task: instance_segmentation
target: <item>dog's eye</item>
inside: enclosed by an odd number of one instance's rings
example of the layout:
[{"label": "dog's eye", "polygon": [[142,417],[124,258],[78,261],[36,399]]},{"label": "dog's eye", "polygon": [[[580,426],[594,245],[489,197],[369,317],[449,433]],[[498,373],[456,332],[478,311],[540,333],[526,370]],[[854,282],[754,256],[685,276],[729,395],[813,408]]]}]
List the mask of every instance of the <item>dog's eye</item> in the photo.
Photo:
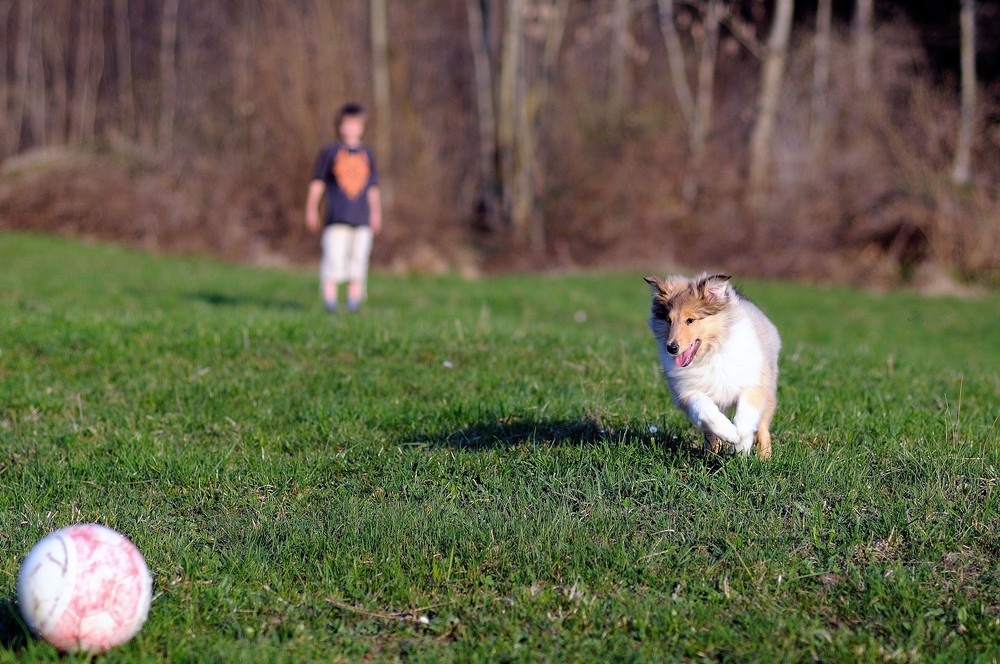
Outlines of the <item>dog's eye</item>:
[{"label": "dog's eye", "polygon": [[687,325],[691,325],[696,320],[693,318],[687,318],[685,322],[686,322]]}]

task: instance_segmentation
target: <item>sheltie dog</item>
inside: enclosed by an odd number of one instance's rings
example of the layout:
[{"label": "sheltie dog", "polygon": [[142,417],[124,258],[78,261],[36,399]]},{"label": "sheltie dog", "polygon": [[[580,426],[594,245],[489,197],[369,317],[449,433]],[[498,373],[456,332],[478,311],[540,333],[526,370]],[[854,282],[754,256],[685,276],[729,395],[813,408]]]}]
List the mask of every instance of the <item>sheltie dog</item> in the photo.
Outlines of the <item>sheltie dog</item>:
[{"label": "sheltie dog", "polygon": [[[678,276],[644,278],[651,288],[652,300],[649,324],[659,348],[660,360],[676,406],[683,411],[703,434],[706,450],[718,453],[720,439],[728,444],[730,452],[749,456],[754,442],[762,459],[771,455],[769,426],[776,408],[778,361],[781,342],[778,331],[764,313],[730,284],[730,276],[705,273],[691,280]],[[734,407],[735,414],[731,422],[726,413]]]}]

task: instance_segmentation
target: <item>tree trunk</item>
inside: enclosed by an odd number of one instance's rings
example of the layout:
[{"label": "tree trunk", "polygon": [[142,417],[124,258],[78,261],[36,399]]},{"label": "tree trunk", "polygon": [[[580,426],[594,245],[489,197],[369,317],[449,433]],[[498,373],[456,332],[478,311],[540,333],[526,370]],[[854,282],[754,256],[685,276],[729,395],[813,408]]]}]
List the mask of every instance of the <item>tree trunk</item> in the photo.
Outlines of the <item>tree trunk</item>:
[{"label": "tree trunk", "polygon": [[703,162],[708,133],[711,129],[711,120],[713,111],[714,83],[719,37],[720,18],[722,9],[720,0],[710,0],[705,8],[703,40],[699,59],[698,72],[697,102],[693,135],[692,150],[695,160],[695,170],[700,169]]},{"label": "tree trunk", "polygon": [[20,5],[18,14],[17,41],[14,66],[15,70],[15,84],[11,122],[7,128],[7,154],[16,154],[20,149],[27,101],[34,16],[34,0],[25,0]]},{"label": "tree trunk", "polygon": [[625,93],[626,49],[626,41],[628,37],[628,22],[630,9],[630,0],[614,0],[612,9],[611,22],[611,37],[609,61],[607,111],[608,125],[615,130],[621,127]]},{"label": "tree trunk", "polygon": [[497,224],[500,206],[497,189],[497,125],[493,91],[492,58],[489,46],[489,29],[491,17],[489,0],[466,0],[470,45],[473,57],[479,141],[479,192],[476,206],[477,222],[483,230],[494,230]]},{"label": "tree trunk", "polygon": [[83,126],[85,139],[92,142],[97,137],[97,111],[99,103],[101,82],[104,76],[106,57],[104,38],[104,1],[95,2],[92,25],[96,48],[92,50],[93,60],[89,69],[90,77],[88,82],[89,100]]},{"label": "tree trunk", "polygon": [[115,46],[117,77],[118,100],[122,123],[120,129],[125,136],[130,139],[136,139],[136,110],[132,66],[132,54],[131,33],[128,6],[128,0],[115,0],[114,4],[115,18]]},{"label": "tree trunk", "polygon": [[96,131],[96,108],[98,92],[104,66],[103,15],[103,1],[94,0],[81,6],[78,46],[75,58],[75,68],[73,84],[74,98],[71,132],[71,141],[78,144],[93,141]]},{"label": "tree trunk", "polygon": [[976,29],[975,22],[975,0],[962,0],[960,16],[961,36],[961,89],[960,118],[956,153],[952,176],[953,183],[960,185],[966,185],[972,182],[972,147],[974,139],[974,132],[977,98],[977,81],[975,59]]},{"label": "tree trunk", "polygon": [[[0,165],[8,155],[7,148],[7,138],[6,133],[10,119],[8,113],[11,96],[7,72],[8,61],[7,48],[3,46],[0,50],[0,70],[3,74],[0,78]],[[8,23],[12,8],[12,0],[0,0],[0,26],[3,26],[5,36],[10,34],[8,30]]]},{"label": "tree trunk", "polygon": [[[538,0],[530,7],[525,4],[532,0],[511,0],[507,2],[498,94],[497,145],[500,164],[499,189],[501,193],[502,214],[512,231],[515,241],[540,249],[544,246],[544,229],[536,207],[536,161],[539,119],[546,103],[559,53],[570,0]],[[525,20],[529,13],[534,24],[526,27]],[[529,43],[534,46],[530,53],[531,57],[526,57],[526,49]],[[524,37],[530,33],[531,43]]]},{"label": "tree trunk", "polygon": [[694,94],[688,81],[687,66],[683,47],[674,22],[674,0],[658,0],[657,6],[660,29],[666,46],[672,86],[688,128],[688,138],[691,164],[682,187],[684,198],[689,201],[696,199],[700,189],[702,168],[707,148],[707,139],[711,126],[714,102],[714,84],[721,20],[724,10],[720,0],[709,0],[703,7],[703,27],[697,65],[697,86]]},{"label": "tree trunk", "polygon": [[758,113],[751,135],[748,197],[751,208],[758,212],[762,209],[771,174],[771,151],[778,108],[787,55],[794,5],[794,0],[778,0],[770,34],[764,63],[761,89],[758,101]]},{"label": "tree trunk", "polygon": [[874,0],[857,0],[855,9],[854,22],[856,79],[861,92],[866,92],[871,88],[873,76],[873,55],[874,51],[873,34]]},{"label": "tree trunk", "polygon": [[27,92],[27,97],[25,101],[25,127],[27,135],[24,139],[23,147],[37,147],[46,145],[48,114],[47,85],[45,67],[45,56],[47,24],[45,14],[41,13],[38,17],[34,30],[33,45],[30,52]]},{"label": "tree trunk", "polygon": [[827,139],[829,116],[829,87],[832,10],[832,0],[819,0],[817,9],[816,30],[814,41],[814,69],[812,85],[812,109],[810,127],[810,142],[814,158],[821,162]]},{"label": "tree trunk", "polygon": [[[233,36],[232,75],[233,83],[231,107],[238,111],[240,124],[239,131],[234,131],[230,137],[234,150],[248,159],[252,159],[257,152],[256,135],[255,128],[260,126],[257,122],[257,108],[255,102],[256,95],[254,90],[255,60],[260,55],[254,28],[255,24],[261,20],[261,15],[255,14],[256,9],[249,3],[242,3],[238,31],[234,25]],[[303,143],[314,144],[309,138],[304,136]]]},{"label": "tree trunk", "polygon": [[388,22],[386,0],[370,0],[370,32],[372,55],[372,81],[375,117],[375,149],[382,166],[380,174],[380,187],[383,209],[392,208],[393,194],[391,174],[392,154],[391,128],[392,122],[388,52]]},{"label": "tree trunk", "polygon": [[70,84],[68,78],[68,63],[71,59],[68,52],[69,38],[73,5],[65,4],[55,8],[50,7],[47,17],[46,26],[42,26],[42,47],[48,62],[49,80],[48,88],[51,92],[51,112],[47,128],[46,143],[50,145],[67,145],[68,130],[71,124],[70,95]]},{"label": "tree trunk", "polygon": [[522,18],[524,11],[523,0],[509,0],[506,6],[506,11],[498,94],[497,133],[497,143],[500,166],[500,182],[502,213],[503,219],[511,225],[516,232],[523,222],[514,218],[514,207],[519,194],[515,190],[517,180],[516,147],[516,135],[519,125],[517,115],[523,104],[519,88],[523,78],[521,58],[522,50]]},{"label": "tree trunk", "polygon": [[684,50],[674,23],[674,5],[673,0],[658,0],[657,4],[660,29],[666,46],[672,86],[683,114],[691,131],[696,121],[696,109],[694,99],[688,79]]},{"label": "tree trunk", "polygon": [[179,0],[164,0],[160,36],[160,112],[158,120],[157,144],[160,149],[169,151],[172,142],[177,108],[177,80],[176,55]]},{"label": "tree trunk", "polygon": [[85,140],[84,127],[86,122],[87,108],[89,101],[90,68],[93,60],[94,40],[94,3],[84,3],[78,6],[80,13],[77,28],[76,50],[72,58],[74,68],[72,79],[72,109],[70,115],[70,123],[69,142],[77,146]]},{"label": "tree trunk", "polygon": [[515,189],[517,194],[514,211],[514,221],[518,239],[529,243],[537,251],[545,248],[545,230],[542,217],[537,209],[537,197],[538,185],[536,164],[539,120],[546,105],[560,51],[568,12],[569,0],[553,0],[548,12],[544,13],[545,26],[540,65],[540,70],[532,80],[527,80],[527,75],[522,68],[522,86],[528,88],[518,116],[519,126],[516,163],[518,171]]}]

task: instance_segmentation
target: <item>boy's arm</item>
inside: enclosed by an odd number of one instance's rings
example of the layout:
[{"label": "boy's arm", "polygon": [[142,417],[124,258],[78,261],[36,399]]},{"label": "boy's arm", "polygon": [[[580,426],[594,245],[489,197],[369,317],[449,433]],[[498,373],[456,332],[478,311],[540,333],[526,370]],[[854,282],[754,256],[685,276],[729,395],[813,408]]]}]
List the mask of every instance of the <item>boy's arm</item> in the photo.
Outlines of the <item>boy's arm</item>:
[{"label": "boy's arm", "polygon": [[325,183],[323,180],[315,179],[310,182],[307,199],[306,208],[306,223],[307,227],[311,232],[315,232],[319,230],[320,226],[319,205],[325,190]]},{"label": "boy's arm", "polygon": [[367,196],[370,212],[370,223],[373,233],[377,234],[381,231],[382,223],[382,208],[379,187],[376,185],[368,188]]}]

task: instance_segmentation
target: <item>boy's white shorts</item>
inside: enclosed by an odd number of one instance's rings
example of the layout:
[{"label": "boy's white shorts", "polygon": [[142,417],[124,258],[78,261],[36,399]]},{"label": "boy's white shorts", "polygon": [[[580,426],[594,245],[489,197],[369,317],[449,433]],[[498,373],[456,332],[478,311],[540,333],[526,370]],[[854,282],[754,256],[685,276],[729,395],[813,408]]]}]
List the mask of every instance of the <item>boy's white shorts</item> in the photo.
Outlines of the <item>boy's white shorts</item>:
[{"label": "boy's white shorts", "polygon": [[366,282],[369,261],[372,245],[372,232],[369,226],[354,227],[346,224],[331,224],[324,229],[322,237],[322,257],[320,267],[321,280],[339,283],[350,281]]}]

